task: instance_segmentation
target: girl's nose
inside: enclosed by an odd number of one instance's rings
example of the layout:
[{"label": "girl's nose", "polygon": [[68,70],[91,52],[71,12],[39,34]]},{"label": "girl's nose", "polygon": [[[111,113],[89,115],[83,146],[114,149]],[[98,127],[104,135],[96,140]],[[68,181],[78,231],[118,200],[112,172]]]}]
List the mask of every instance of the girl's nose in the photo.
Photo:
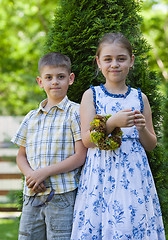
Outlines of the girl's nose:
[{"label": "girl's nose", "polygon": [[113,68],[114,67],[118,67],[119,65],[117,60],[113,60],[111,63],[111,67]]}]

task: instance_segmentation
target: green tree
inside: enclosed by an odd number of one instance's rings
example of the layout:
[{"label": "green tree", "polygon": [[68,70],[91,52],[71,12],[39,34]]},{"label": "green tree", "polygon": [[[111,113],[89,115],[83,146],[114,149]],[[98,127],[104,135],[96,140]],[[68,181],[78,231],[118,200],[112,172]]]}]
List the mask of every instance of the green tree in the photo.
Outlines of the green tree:
[{"label": "green tree", "polygon": [[[163,109],[163,132],[162,130],[163,134],[162,140],[163,152],[163,157],[164,163],[163,161],[165,172],[166,174],[168,167],[168,130],[167,126],[168,122],[168,116],[167,112],[168,108],[168,83],[165,84],[165,89],[166,89],[164,101],[163,107],[162,111]],[[168,205],[166,201],[164,201],[163,203],[165,206],[165,210],[166,208],[168,213]],[[165,178],[164,186],[165,184],[166,188],[168,185],[168,178]],[[168,195],[168,188],[167,191],[164,192],[164,195],[165,193],[167,197]]]},{"label": "green tree", "polygon": [[48,31],[49,24],[54,15],[54,11],[56,7],[56,1],[53,2],[45,0],[33,0],[27,1],[21,0],[17,1],[11,0],[1,0],[0,3],[0,77],[1,82],[0,87],[0,114],[7,115],[11,114],[18,115],[26,114],[29,110],[37,106],[38,102],[42,97],[42,93],[36,83],[37,65],[45,36]]},{"label": "green tree", "polygon": [[[167,126],[168,122],[168,114],[166,114],[168,109],[168,83],[166,83],[166,87],[165,98],[163,106],[163,114],[164,112],[163,117],[163,144],[165,148],[166,157],[168,160],[168,130]],[[168,161],[167,162],[168,164]]]},{"label": "green tree", "polygon": [[150,44],[151,45],[151,49],[150,51],[151,57],[149,60],[149,64],[152,68],[154,70],[158,72],[163,82],[164,83],[168,81],[168,63],[167,59],[168,53],[168,4],[166,0],[147,0],[143,2],[143,6],[142,15],[144,19],[142,26],[142,31],[144,35]]},{"label": "green tree", "polygon": [[[144,93],[148,96],[152,108],[154,125],[158,137],[160,132],[161,112],[161,97],[157,90],[158,80],[155,73],[149,69],[147,62],[149,59],[149,46],[143,37],[140,29],[142,22],[139,12],[141,8],[139,1],[129,0],[103,0],[97,1],[81,0],[83,1],[74,0],[70,1],[66,0],[61,0],[55,13],[55,17],[47,38],[44,52],[53,51],[60,51],[68,55],[72,61],[72,69],[76,76],[76,80],[70,89],[69,94],[70,99],[75,101],[80,102],[82,94],[91,84],[95,85],[104,79],[100,76],[96,77],[95,70],[93,63],[98,40],[104,33],[114,31],[120,31],[124,33],[126,37],[130,40],[134,48],[135,60],[135,65],[134,70],[128,75],[127,83],[134,87],[140,87]],[[151,166],[161,202],[165,222],[167,222],[168,215],[164,204],[167,200],[165,197],[165,189],[164,180],[167,176],[163,168],[163,159],[162,159],[160,147],[158,146],[149,156]]]}]

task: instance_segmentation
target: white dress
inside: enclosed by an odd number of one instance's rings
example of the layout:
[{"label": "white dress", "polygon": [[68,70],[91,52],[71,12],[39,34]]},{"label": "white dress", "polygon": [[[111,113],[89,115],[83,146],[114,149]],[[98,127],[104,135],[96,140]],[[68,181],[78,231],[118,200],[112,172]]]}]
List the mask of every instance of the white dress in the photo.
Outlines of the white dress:
[{"label": "white dress", "polygon": [[[82,171],[76,201],[74,212],[74,219],[71,239],[74,240],[133,240],[165,240],[165,236],[160,206],[152,175],[146,154],[144,149],[139,141],[138,129],[134,126],[130,128],[122,128],[123,134],[121,147],[114,151],[106,151],[95,148],[88,149],[87,159]],[[96,114],[105,115],[114,114],[122,109],[130,109],[143,111],[143,103],[140,89],[136,89],[129,87],[127,93],[118,95],[109,93],[102,84],[96,87],[91,86],[93,92]]]}]

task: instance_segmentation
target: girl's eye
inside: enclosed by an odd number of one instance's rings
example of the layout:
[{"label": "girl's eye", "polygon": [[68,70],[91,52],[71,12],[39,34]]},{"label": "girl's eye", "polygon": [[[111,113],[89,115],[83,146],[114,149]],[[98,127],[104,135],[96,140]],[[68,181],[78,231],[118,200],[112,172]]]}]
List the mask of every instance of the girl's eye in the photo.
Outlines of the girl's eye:
[{"label": "girl's eye", "polygon": [[60,79],[64,79],[65,76],[64,75],[60,75],[59,78]]},{"label": "girl's eye", "polygon": [[106,62],[110,62],[111,60],[111,58],[105,58],[104,61]]},{"label": "girl's eye", "polygon": [[122,62],[126,60],[127,59],[122,57],[118,59],[121,63]]}]

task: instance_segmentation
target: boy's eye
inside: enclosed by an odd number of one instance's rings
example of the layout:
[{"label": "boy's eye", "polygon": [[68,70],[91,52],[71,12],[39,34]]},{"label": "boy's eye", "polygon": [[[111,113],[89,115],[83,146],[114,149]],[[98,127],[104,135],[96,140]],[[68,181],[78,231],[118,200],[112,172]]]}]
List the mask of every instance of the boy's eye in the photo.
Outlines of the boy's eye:
[{"label": "boy's eye", "polygon": [[51,80],[52,78],[52,76],[46,76],[47,81],[48,80]]}]

